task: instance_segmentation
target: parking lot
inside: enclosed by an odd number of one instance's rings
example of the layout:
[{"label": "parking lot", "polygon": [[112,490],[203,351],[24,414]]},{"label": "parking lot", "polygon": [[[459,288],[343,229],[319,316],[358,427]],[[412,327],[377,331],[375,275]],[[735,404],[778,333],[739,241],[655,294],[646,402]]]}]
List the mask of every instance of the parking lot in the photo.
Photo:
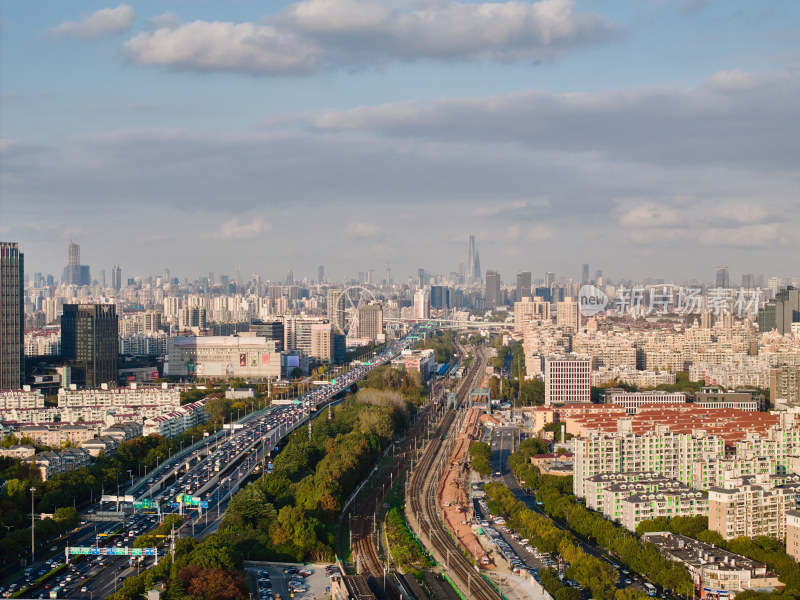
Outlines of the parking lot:
[{"label": "parking lot", "polygon": [[[253,600],[273,600],[279,596],[283,600],[291,598],[302,598],[310,600],[321,600],[330,598],[329,586],[330,582],[325,573],[326,564],[302,565],[295,565],[268,563],[247,564],[245,569],[247,573]],[[310,573],[303,576],[301,573]]]}]

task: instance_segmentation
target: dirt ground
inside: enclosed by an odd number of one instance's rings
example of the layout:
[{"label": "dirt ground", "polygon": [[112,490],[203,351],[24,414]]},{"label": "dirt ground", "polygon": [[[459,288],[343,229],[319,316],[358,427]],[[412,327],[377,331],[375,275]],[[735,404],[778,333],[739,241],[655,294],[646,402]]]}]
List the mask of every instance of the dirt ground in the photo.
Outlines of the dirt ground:
[{"label": "dirt ground", "polygon": [[481,558],[488,557],[478,538],[469,525],[469,491],[470,471],[467,465],[467,454],[470,443],[475,441],[474,434],[479,430],[479,411],[475,409],[470,409],[453,447],[453,452],[450,458],[449,468],[440,484],[437,495],[437,500],[444,517],[445,522],[461,544],[465,548],[471,553],[483,570],[493,570],[497,567],[490,558],[488,565],[481,564]]}]

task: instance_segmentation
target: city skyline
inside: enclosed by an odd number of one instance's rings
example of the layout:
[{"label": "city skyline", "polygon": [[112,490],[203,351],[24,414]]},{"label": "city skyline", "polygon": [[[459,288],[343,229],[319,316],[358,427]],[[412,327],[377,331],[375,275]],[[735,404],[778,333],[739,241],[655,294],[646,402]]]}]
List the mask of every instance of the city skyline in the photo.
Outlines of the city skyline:
[{"label": "city skyline", "polygon": [[213,268],[276,278],[288,268],[312,278],[322,262],[331,280],[391,265],[396,280],[422,266],[433,273],[457,271],[470,234],[476,237],[483,269],[507,274],[548,269],[577,278],[588,257],[610,277],[707,279],[718,265],[731,265],[732,274],[765,272],[794,277],[793,249],[799,240],[794,156],[799,155],[797,33],[787,25],[800,19],[800,4],[779,1],[768,9],[742,1],[541,2],[483,5],[428,0],[411,4],[373,0],[305,0],[299,3],[206,5],[179,3],[13,3],[4,7],[1,117],[3,121],[0,237],[20,242],[32,270],[61,273],[65,244],[72,238],[83,246],[82,262],[110,273],[114,264],[128,273],[158,273],[163,267],[192,277]]}]

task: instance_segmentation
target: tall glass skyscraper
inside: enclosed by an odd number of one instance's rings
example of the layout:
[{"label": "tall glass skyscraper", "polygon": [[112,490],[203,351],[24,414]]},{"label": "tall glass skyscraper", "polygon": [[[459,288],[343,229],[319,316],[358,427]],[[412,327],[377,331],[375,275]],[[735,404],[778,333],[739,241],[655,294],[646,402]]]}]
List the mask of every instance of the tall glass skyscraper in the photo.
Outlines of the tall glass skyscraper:
[{"label": "tall glass skyscraper", "polygon": [[0,390],[15,390],[21,388],[24,381],[24,265],[23,255],[19,251],[18,244],[14,242],[0,242]]}]

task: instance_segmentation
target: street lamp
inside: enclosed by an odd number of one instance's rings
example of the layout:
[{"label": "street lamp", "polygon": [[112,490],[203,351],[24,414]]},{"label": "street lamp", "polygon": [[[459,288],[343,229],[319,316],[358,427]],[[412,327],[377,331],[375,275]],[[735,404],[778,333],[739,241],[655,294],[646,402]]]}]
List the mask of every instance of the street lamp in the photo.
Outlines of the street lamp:
[{"label": "street lamp", "polygon": [[30,488],[31,496],[31,535],[31,567],[35,562],[35,544],[34,529],[35,523],[34,500],[34,493],[36,490],[35,486]]}]

